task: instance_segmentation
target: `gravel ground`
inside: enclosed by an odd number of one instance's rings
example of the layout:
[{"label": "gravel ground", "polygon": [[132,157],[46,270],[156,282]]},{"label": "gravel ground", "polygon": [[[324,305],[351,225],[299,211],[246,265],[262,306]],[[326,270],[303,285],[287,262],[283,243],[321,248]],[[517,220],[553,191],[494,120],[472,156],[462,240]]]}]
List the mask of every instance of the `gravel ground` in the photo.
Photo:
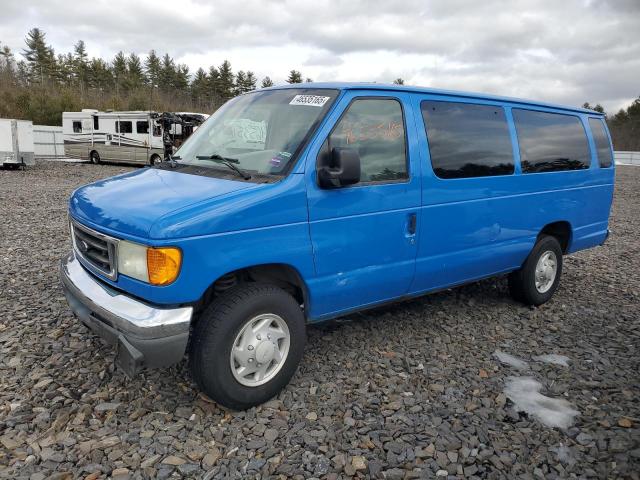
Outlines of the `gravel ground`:
[{"label": "gravel ground", "polygon": [[[562,283],[552,302],[529,310],[509,299],[505,279],[489,280],[311,328],[304,361],[290,385],[273,401],[245,412],[227,412],[197,393],[185,362],[168,370],[146,372],[132,381],[113,369],[114,354],[71,316],[58,283],[58,259],[70,249],[66,224],[66,201],[75,186],[125,171],[129,167],[39,162],[25,172],[0,170],[0,477],[29,479],[181,477],[380,478],[556,478],[577,477],[640,478],[640,276],[640,167],[619,167],[611,237],[606,246],[566,257]],[[570,425],[565,428],[552,427],[562,409],[570,413],[560,420]],[[549,411],[531,410],[530,400],[537,398]],[[523,382],[534,390],[518,396],[517,389]]]}]

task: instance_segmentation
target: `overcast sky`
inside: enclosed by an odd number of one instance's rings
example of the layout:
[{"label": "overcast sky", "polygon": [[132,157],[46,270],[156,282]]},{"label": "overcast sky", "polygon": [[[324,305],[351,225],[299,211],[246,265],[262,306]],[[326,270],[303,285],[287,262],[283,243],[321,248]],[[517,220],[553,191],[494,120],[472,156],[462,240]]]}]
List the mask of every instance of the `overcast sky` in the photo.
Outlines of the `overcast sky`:
[{"label": "overcast sky", "polygon": [[120,50],[144,55],[153,47],[159,54],[168,53],[194,71],[229,59],[234,70],[252,70],[260,79],[267,74],[277,83],[282,83],[288,71],[295,68],[316,81],[365,81],[390,82],[401,76],[407,84],[502,94],[574,105],[601,102],[611,113],[640,96],[640,0],[533,0],[511,1],[485,0],[384,0],[302,0],[280,1],[254,0],[126,1],[0,0],[0,42],[18,52],[24,47],[24,36],[31,27],[41,27],[57,53],[70,51],[77,39],[85,40],[90,55],[111,58]]}]

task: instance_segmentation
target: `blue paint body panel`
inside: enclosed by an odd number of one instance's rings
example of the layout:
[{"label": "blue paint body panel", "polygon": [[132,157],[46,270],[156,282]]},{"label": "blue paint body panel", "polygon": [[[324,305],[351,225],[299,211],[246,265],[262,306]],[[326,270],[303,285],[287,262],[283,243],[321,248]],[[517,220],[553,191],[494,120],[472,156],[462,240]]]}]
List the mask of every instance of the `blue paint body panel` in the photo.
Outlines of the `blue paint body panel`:
[{"label": "blue paint body panel", "polygon": [[[309,84],[310,88],[334,88],[342,91],[299,157],[290,174],[277,183],[260,184],[184,174],[178,171],[143,169],[79,188],[70,199],[70,214],[81,223],[109,235],[154,246],[179,246],[183,253],[183,267],[177,280],[170,285],[158,288],[120,274],[116,281],[102,280],[126,292],[156,304],[186,304],[198,301],[213,282],[228,272],[257,265],[280,264],[293,268],[305,285],[307,296],[306,315],[310,321],[318,321],[399,298],[420,294],[515,270],[522,265],[544,226],[557,221],[568,222],[572,231],[567,253],[600,245],[606,238],[614,184],[614,167],[600,168],[587,118],[603,118],[593,111],[486,95],[383,85],[333,84]],[[404,115],[409,173],[407,181],[367,184],[329,190],[319,188],[316,179],[316,158],[327,136],[354,97],[392,97],[401,103]],[[494,105],[504,109],[511,135],[516,170],[513,175],[452,179],[439,179],[433,172],[420,104],[424,99]],[[519,150],[511,109],[515,107],[576,115],[584,125],[592,155],[589,169],[529,174],[521,174]],[[408,232],[411,215],[416,217],[417,229],[414,235]]]}]

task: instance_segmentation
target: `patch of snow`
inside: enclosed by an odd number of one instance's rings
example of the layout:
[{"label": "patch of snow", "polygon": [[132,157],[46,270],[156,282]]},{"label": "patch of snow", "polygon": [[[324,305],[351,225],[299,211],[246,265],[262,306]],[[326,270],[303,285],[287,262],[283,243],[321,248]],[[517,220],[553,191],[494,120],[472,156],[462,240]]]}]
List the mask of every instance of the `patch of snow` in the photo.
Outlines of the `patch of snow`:
[{"label": "patch of snow", "polygon": [[520,412],[524,412],[537,418],[540,422],[549,427],[556,427],[565,429],[572,425],[576,416],[580,414],[567,400],[551,398],[541,394],[542,385],[537,381],[531,377],[508,377],[504,391],[505,395],[514,403],[514,408]]},{"label": "patch of snow", "polygon": [[528,363],[520,359],[502,351],[496,350],[494,353],[494,355],[500,362],[508,365],[520,370],[524,370],[528,368]]},{"label": "patch of snow", "polygon": [[575,463],[575,459],[573,453],[570,448],[565,445],[561,444],[556,447],[551,447],[549,450],[555,453],[559,461],[564,464],[570,464],[570,465]]},{"label": "patch of snow", "polygon": [[535,356],[533,358],[534,360],[546,363],[551,364],[568,367],[570,359],[564,355],[552,354],[547,354],[543,355]]}]

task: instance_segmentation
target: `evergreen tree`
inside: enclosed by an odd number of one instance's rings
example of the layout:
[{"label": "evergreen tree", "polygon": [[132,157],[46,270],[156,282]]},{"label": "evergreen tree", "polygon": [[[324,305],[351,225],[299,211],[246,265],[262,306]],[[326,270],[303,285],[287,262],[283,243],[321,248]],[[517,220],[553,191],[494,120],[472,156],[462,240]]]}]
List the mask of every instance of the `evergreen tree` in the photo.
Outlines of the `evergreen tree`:
[{"label": "evergreen tree", "polygon": [[273,86],[274,86],[274,84],[272,80],[271,80],[269,76],[265,76],[267,77],[264,77],[261,83],[261,88],[267,88]]},{"label": "evergreen tree", "polygon": [[46,45],[46,34],[38,28],[33,28],[28,33],[25,39],[26,47],[22,53],[26,60],[29,74],[29,80],[34,83],[43,83],[54,76],[56,67],[55,55],[52,47]]},{"label": "evergreen tree", "polygon": [[112,73],[116,90],[116,95],[119,95],[120,91],[125,89],[126,84],[128,75],[127,68],[127,60],[122,50],[116,54],[116,55],[112,63]]},{"label": "evergreen tree", "polygon": [[156,54],[155,50],[151,50],[148,55],[144,63],[145,67],[145,73],[147,82],[152,86],[158,84],[160,75],[161,65],[160,59]]},{"label": "evergreen tree", "polygon": [[217,92],[218,96],[224,99],[231,98],[234,94],[234,90],[235,84],[234,79],[234,75],[229,61],[226,60],[219,66],[218,71],[219,76],[218,83],[218,88]]},{"label": "evergreen tree", "polygon": [[251,91],[256,89],[257,79],[252,71],[247,71],[245,81],[245,90],[246,92]]},{"label": "evergreen tree", "polygon": [[141,60],[140,60],[139,56],[132,52],[127,59],[127,85],[129,89],[138,89],[142,87],[145,82],[145,78]]},{"label": "evergreen tree", "polygon": [[113,76],[108,64],[104,60],[97,58],[93,58],[88,65],[88,83],[91,88],[106,90],[112,88],[114,84]]},{"label": "evergreen tree", "polygon": [[191,83],[191,94],[193,99],[197,102],[202,102],[206,99],[207,95],[208,85],[209,80],[206,73],[203,68],[199,68],[196,72],[193,79]]},{"label": "evergreen tree", "polygon": [[400,78],[396,78],[393,82],[393,84],[399,85],[403,85],[405,84],[404,79]]},{"label": "evergreen tree", "polygon": [[86,51],[86,47],[84,41],[80,40],[74,45],[73,65],[72,63],[73,73],[78,82],[80,83],[81,89],[84,89],[88,80],[88,55]]},{"label": "evergreen tree", "polygon": [[159,75],[158,84],[160,88],[165,91],[168,91],[174,86],[176,78],[176,70],[174,61],[167,52],[162,58]]},{"label": "evergreen tree", "polygon": [[233,89],[233,93],[236,95],[242,95],[244,92],[244,85],[247,81],[245,77],[244,72],[240,69],[236,75],[236,76]]},{"label": "evergreen tree", "polygon": [[219,72],[217,68],[212,65],[209,70],[207,85],[208,96],[215,101],[220,97],[220,76]]},{"label": "evergreen tree", "polygon": [[287,79],[287,83],[292,84],[297,83],[301,83],[303,82],[302,75],[299,71],[295,70],[291,70]]},{"label": "evergreen tree", "polygon": [[177,91],[182,92],[187,92],[188,90],[190,78],[189,72],[189,68],[186,64],[181,64],[176,68],[174,75],[174,79],[173,86]]}]

